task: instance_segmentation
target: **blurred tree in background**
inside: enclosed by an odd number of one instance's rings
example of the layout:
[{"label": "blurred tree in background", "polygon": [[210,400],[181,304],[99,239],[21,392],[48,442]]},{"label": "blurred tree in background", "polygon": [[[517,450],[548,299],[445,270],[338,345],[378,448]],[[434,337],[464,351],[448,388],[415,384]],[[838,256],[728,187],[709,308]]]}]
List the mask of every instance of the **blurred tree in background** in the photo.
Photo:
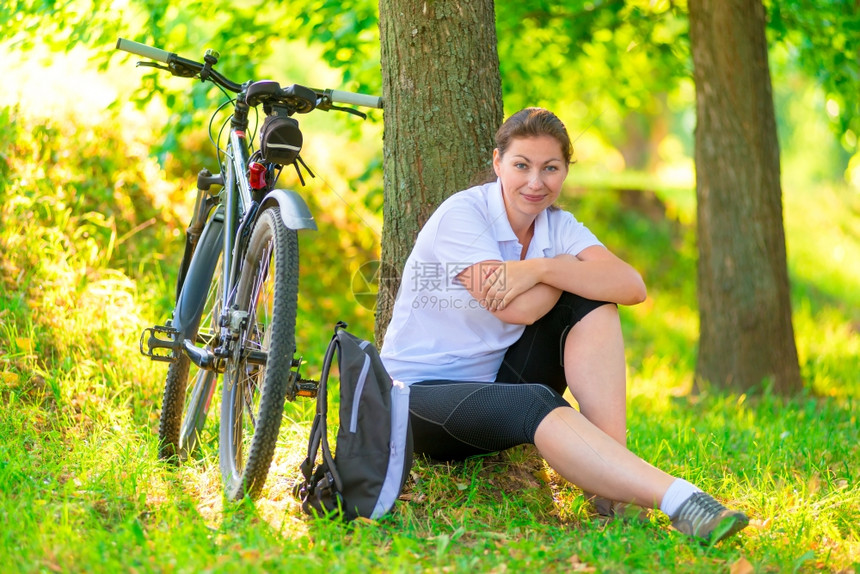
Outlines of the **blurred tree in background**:
[{"label": "blurred tree in background", "polygon": [[779,149],[765,34],[765,13],[761,0],[690,0],[691,39],[697,100],[696,155],[697,222],[699,250],[698,275],[700,330],[697,378],[745,392],[769,379],[775,391],[790,395],[802,388],[793,328],[783,220]]}]

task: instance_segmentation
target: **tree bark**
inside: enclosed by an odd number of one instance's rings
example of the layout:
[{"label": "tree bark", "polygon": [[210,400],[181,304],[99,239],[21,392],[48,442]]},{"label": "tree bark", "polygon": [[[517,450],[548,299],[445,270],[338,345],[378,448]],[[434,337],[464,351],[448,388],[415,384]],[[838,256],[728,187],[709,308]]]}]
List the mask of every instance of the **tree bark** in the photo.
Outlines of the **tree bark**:
[{"label": "tree bark", "polygon": [[802,386],[792,324],[783,219],[779,152],[765,34],[765,11],[761,0],[689,0],[691,50],[693,56],[697,119],[695,142],[699,255],[698,270],[698,294],[701,326],[696,378],[719,386],[746,392],[772,381],[774,391],[787,394],[797,392]]},{"label": "tree bark", "polygon": [[382,248],[376,321],[376,343],[381,346],[390,317],[401,271],[419,230],[440,203],[453,193],[469,186],[476,173],[490,165],[494,134],[502,119],[502,102],[493,0],[416,2],[411,0],[380,0],[379,13],[384,109],[384,194]]}]

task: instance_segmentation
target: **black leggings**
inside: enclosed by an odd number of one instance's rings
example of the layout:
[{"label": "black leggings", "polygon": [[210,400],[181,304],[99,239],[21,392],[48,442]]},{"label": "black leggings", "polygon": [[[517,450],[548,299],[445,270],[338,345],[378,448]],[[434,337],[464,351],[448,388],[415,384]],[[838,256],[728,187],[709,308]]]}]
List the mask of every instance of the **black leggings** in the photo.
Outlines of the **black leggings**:
[{"label": "black leggings", "polygon": [[563,361],[564,342],[571,327],[594,309],[608,303],[586,299],[564,291],[554,308],[533,324],[528,326],[518,341],[508,349],[494,383],[444,380],[426,380],[410,386],[410,416],[416,452],[440,460],[460,460],[470,456],[498,451],[522,444],[533,444],[537,427],[553,409],[570,404],[561,396],[566,388]]}]

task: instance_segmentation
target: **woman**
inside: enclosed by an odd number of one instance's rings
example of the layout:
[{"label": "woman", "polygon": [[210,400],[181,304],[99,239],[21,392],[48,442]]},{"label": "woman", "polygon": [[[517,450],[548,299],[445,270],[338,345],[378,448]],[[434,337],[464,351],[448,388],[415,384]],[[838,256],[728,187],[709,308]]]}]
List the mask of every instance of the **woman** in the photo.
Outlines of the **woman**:
[{"label": "woman", "polygon": [[[572,146],[564,125],[553,113],[539,108],[527,108],[511,116],[498,130],[492,164],[497,180],[455,194],[442,204],[424,226],[409,257],[381,354],[391,376],[411,385],[410,414],[416,452],[441,460],[459,459],[531,442],[558,473],[584,490],[606,499],[662,509],[680,531],[704,540],[723,539],[747,525],[747,516],[727,509],[692,484],[653,467],[626,449],[626,389],[624,348],[617,306],[643,302],[647,290],[638,272],[607,249],[569,213],[554,207],[572,159]],[[580,407],[577,412],[561,395],[568,387]]]}]

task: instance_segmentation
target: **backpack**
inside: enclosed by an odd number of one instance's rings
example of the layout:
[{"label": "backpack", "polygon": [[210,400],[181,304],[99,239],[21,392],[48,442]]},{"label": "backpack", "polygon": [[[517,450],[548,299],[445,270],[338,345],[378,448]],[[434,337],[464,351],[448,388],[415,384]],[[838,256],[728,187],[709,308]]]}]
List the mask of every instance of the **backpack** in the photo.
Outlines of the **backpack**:
[{"label": "backpack", "polygon": [[[375,519],[384,515],[393,507],[406,481],[413,461],[413,447],[409,415],[409,387],[388,375],[374,346],[344,330],[346,324],[339,321],[325,355],[318,389],[316,414],[311,429],[307,457],[300,467],[304,480],[295,486],[294,493],[301,502],[303,511],[312,515],[339,515],[346,520],[352,520],[360,516]],[[328,379],[333,357],[337,352],[340,377],[340,423],[333,457],[327,436]],[[323,460],[316,465],[317,454],[321,446]]]}]

